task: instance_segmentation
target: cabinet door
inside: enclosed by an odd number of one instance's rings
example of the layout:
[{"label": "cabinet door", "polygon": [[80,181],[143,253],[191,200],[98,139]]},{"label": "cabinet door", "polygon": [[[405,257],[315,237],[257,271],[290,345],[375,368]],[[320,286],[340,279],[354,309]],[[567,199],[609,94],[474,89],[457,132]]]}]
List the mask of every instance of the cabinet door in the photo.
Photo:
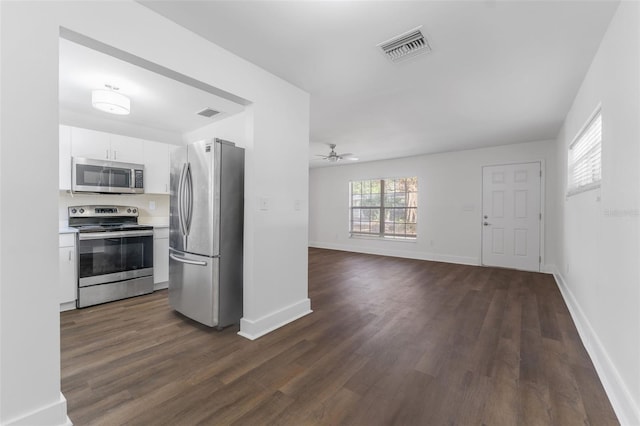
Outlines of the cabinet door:
[{"label": "cabinet door", "polygon": [[76,282],[76,263],[75,246],[69,247],[59,247],[59,302],[62,303],[72,302],[76,300],[77,283]]},{"label": "cabinet door", "polygon": [[114,161],[144,164],[144,140],[127,136],[112,134],[110,139],[111,157],[110,159]]},{"label": "cabinet door", "polygon": [[81,128],[73,127],[71,129],[71,153],[73,157],[78,157],[96,159],[110,159],[110,135],[107,133]]},{"label": "cabinet door", "polygon": [[145,187],[145,193],[165,194],[169,194],[170,165],[169,148],[168,144],[149,141],[145,141],[144,145],[145,171],[144,181]]},{"label": "cabinet door", "polygon": [[59,128],[59,190],[71,190],[71,127],[62,125],[60,125]]},{"label": "cabinet door", "polygon": [[154,284],[168,281],[169,277],[169,238],[159,238],[154,240]]}]

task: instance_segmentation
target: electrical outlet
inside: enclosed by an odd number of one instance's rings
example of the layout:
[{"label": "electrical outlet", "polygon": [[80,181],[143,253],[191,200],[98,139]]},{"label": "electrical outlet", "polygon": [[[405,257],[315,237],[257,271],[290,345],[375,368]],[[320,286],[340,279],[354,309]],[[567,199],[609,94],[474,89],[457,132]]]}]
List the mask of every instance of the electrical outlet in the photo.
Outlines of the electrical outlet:
[{"label": "electrical outlet", "polygon": [[149,201],[149,210],[155,210],[156,208],[156,202],[154,201]]},{"label": "electrical outlet", "polygon": [[296,211],[300,211],[302,208],[302,201],[298,199],[294,200],[294,210]]}]

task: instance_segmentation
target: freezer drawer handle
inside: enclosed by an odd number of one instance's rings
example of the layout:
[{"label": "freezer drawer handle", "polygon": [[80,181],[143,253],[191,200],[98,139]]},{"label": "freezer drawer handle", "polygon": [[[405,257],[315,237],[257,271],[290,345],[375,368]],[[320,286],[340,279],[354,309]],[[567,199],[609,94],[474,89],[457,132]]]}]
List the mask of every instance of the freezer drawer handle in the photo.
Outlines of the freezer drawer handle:
[{"label": "freezer drawer handle", "polygon": [[174,260],[183,263],[200,266],[206,266],[208,262],[204,261],[199,261],[189,260],[177,257],[175,255],[171,254],[170,253],[169,257]]}]

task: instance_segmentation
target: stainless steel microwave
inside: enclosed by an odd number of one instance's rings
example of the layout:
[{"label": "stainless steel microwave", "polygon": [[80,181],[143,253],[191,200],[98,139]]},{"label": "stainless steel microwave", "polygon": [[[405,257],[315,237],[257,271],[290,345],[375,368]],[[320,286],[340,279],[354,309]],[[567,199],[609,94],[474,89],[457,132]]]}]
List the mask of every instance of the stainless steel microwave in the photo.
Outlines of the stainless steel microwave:
[{"label": "stainless steel microwave", "polygon": [[77,192],[107,193],[118,194],[133,194],[144,193],[144,165],[140,164],[118,162],[74,157],[72,161],[72,191]]}]

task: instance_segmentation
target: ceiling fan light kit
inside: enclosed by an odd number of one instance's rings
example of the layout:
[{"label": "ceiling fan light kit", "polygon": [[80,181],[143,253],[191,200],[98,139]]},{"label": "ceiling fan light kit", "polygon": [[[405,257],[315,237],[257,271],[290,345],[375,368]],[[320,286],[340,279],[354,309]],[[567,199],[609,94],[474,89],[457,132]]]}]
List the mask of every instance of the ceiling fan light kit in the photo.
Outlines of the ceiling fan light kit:
[{"label": "ceiling fan light kit", "polygon": [[344,159],[353,161],[357,161],[359,159],[356,157],[354,157],[352,153],[339,154],[335,152],[336,144],[328,144],[331,150],[328,155],[315,155],[324,160],[334,163]]},{"label": "ceiling fan light kit", "polygon": [[98,89],[92,91],[92,106],[97,109],[109,113],[119,115],[126,115],[130,114],[130,99],[126,96],[117,92],[118,88],[110,85],[105,85],[106,89]]}]

